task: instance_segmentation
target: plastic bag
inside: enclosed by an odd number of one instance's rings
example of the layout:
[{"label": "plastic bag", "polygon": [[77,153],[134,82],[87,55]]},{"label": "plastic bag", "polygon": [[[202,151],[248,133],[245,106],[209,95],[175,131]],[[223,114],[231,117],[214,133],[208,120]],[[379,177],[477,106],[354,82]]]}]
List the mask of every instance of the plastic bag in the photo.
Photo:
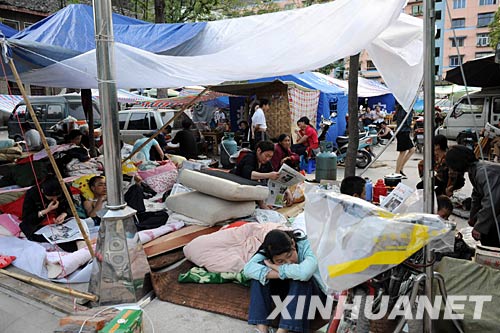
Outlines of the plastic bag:
[{"label": "plastic bag", "polygon": [[450,229],[439,216],[429,214],[415,213],[399,215],[388,212],[361,199],[323,190],[313,187],[306,191],[305,215],[308,238],[314,251],[317,255],[320,273],[323,280],[330,289],[338,291],[348,289],[368,280],[402,262],[432,240],[444,236]]}]

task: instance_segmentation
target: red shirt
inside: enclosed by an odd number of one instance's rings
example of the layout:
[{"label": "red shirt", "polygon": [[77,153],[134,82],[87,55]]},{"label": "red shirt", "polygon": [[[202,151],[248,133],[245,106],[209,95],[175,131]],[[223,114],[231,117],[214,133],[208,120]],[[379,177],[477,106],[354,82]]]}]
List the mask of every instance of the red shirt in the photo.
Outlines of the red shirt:
[{"label": "red shirt", "polygon": [[307,150],[308,152],[314,149],[317,149],[319,146],[318,136],[316,131],[312,126],[308,125],[305,130],[300,130],[299,132],[302,136],[306,135],[307,137],[307,143],[303,144],[308,147]]}]

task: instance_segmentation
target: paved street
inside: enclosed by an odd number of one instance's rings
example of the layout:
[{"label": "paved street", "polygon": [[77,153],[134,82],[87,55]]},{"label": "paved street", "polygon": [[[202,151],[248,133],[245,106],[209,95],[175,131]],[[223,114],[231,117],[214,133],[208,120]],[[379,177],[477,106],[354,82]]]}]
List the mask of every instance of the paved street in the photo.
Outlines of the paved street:
[{"label": "paved street", "polygon": [[[210,332],[250,332],[249,326],[244,322],[223,316],[192,309],[164,302],[155,299],[145,307],[145,332],[165,332],[180,333],[197,331]],[[11,333],[40,332],[51,332],[58,327],[58,320],[62,314],[57,313],[45,306],[39,305],[0,290],[0,332]],[[374,168],[369,169],[364,176],[369,177],[374,181],[390,173],[394,172],[397,154],[394,142],[376,163]],[[408,164],[404,169],[409,179],[403,181],[409,186],[414,187],[418,182],[417,162],[422,158],[422,154],[415,154]],[[468,182],[462,191],[470,193],[471,187]],[[341,180],[343,173],[343,168],[339,168],[337,177]],[[463,221],[459,223],[458,228],[465,226]],[[5,132],[0,132],[0,139],[5,136]],[[376,152],[382,150],[380,146],[376,148]]]}]

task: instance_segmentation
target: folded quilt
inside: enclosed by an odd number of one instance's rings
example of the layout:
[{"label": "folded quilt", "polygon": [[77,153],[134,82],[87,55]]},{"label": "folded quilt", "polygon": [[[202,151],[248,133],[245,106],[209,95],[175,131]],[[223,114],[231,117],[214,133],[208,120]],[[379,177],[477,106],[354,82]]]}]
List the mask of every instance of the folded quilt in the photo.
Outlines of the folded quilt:
[{"label": "folded quilt", "polygon": [[205,269],[200,267],[192,267],[188,272],[180,274],[178,278],[178,282],[183,283],[215,284],[219,284],[232,282],[240,284],[246,286],[250,286],[250,280],[241,271],[236,273],[231,272],[219,273],[209,272]]}]

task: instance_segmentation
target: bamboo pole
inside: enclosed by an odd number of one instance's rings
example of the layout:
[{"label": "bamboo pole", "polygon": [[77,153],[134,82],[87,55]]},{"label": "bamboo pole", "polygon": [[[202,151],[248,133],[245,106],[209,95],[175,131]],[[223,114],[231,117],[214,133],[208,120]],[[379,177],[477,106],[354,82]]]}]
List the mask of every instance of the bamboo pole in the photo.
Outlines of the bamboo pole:
[{"label": "bamboo pole", "polygon": [[35,113],[29,100],[14,63],[13,59],[9,59],[9,65],[15,78],[17,84],[20,90],[29,112],[37,130],[40,133],[42,142],[45,150],[48,156],[50,162],[53,168],[62,190],[67,200],[74,218],[75,218],[80,231],[84,239],[91,257],[95,257],[94,251],[90,239],[85,230],[79,217],[72,199],[68,190],[65,184],[62,176],[59,170],[54,158],[51,152],[44,133],[39,123]]},{"label": "bamboo pole", "polygon": [[122,160],[122,164],[133,157],[134,156],[144,147],[152,140],[157,136],[158,136],[160,132],[170,124],[174,122],[185,110],[196,102],[206,91],[210,89],[210,87],[207,87],[190,101],[189,103],[185,104],[177,114],[176,114],[150,137],[141,145],[129,155],[129,156]]},{"label": "bamboo pole", "polygon": [[59,292],[73,296],[81,298],[95,302],[98,300],[98,296],[89,293],[83,292],[68,288],[49,282],[33,277],[9,271],[4,269],[0,269],[0,273],[22,281],[50,289]]}]

